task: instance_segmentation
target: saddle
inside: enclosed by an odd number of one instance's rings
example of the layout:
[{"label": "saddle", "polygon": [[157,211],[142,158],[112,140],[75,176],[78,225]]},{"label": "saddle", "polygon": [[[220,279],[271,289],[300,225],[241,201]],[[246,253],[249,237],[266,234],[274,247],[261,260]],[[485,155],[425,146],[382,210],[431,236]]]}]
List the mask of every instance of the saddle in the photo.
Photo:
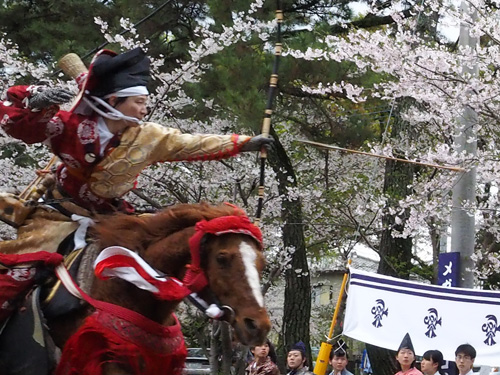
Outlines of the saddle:
[{"label": "saddle", "polygon": [[[41,293],[41,303],[44,315],[48,319],[52,319],[73,312],[82,308],[86,303],[70,294],[59,280],[54,276],[49,284],[44,286]],[[73,250],[66,255],[64,259],[64,264],[72,277],[84,292],[90,293],[93,277],[93,269],[92,265],[98,254],[99,249],[96,244],[90,243],[83,249]],[[68,244],[69,248],[72,248],[72,244]]]}]

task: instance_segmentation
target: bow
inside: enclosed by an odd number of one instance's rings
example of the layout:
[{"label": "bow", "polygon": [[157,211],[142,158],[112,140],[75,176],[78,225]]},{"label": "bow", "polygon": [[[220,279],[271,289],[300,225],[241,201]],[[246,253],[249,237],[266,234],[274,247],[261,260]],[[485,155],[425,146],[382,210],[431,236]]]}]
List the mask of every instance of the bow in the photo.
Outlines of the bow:
[{"label": "bow", "polygon": [[[273,101],[277,89],[279,62],[282,50],[281,31],[281,25],[283,21],[283,12],[281,8],[281,0],[277,0],[277,8],[275,14],[277,25],[277,33],[275,47],[275,57],[272,72],[270,79],[266,107],[263,120],[261,132],[262,135],[268,137],[270,132]],[[254,222],[255,226],[259,226],[261,217],[264,198],[265,180],[265,164],[267,157],[267,151],[266,147],[262,147],[260,151],[260,174],[258,194],[258,204]]]}]

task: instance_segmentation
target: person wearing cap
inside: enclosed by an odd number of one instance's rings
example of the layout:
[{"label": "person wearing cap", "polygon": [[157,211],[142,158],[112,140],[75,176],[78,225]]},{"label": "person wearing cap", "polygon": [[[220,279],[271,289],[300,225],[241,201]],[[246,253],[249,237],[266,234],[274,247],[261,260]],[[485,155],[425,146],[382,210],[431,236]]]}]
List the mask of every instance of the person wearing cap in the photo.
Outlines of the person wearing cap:
[{"label": "person wearing cap", "polygon": [[341,339],[337,341],[337,342],[331,350],[329,358],[329,362],[332,367],[332,372],[328,375],[354,375],[346,369],[348,362],[347,344]]},{"label": "person wearing cap", "polygon": [[415,366],[416,362],[415,353],[411,339],[408,332],[404,337],[398,349],[396,357],[398,371],[395,375],[423,375]]},{"label": "person wearing cap", "polygon": [[75,64],[80,70],[72,74],[81,88],[76,102],[69,111],[59,110],[59,105],[71,100],[72,94],[57,88],[43,88],[35,86],[15,86],[8,89],[7,99],[0,103],[0,124],[6,133],[29,144],[42,142],[48,145],[61,162],[56,172],[57,189],[54,189],[54,198],[68,199],[91,212],[106,213],[118,210],[131,212],[133,208],[120,198],[134,187],[136,178],[141,171],[149,165],[157,162],[175,161],[216,160],[230,157],[242,152],[259,150],[273,140],[262,136],[222,135],[199,135],[183,134],[178,130],[142,120],[147,115],[148,82],[150,77],[149,59],[139,47],[121,54],[106,50],[99,51],[92,60],[88,72],[83,64]]},{"label": "person wearing cap", "polygon": [[307,364],[307,360],[305,344],[301,341],[297,342],[299,343],[294,344],[287,354],[287,366],[290,371],[286,375],[315,375],[308,370]]},{"label": "person wearing cap", "polygon": [[278,367],[272,359],[273,355],[275,357],[274,349],[272,344],[269,339],[265,339],[267,340],[261,345],[249,347],[254,357],[254,360],[250,362],[245,371],[245,375],[279,375],[280,373]]},{"label": "person wearing cap", "polygon": [[458,346],[455,352],[455,362],[460,375],[473,375],[473,366],[476,356],[476,350],[472,345],[468,344],[463,344]]},{"label": "person wearing cap", "polygon": [[423,358],[421,362],[421,370],[424,375],[441,375],[441,367],[444,363],[443,354],[438,350],[429,350],[424,353]]}]

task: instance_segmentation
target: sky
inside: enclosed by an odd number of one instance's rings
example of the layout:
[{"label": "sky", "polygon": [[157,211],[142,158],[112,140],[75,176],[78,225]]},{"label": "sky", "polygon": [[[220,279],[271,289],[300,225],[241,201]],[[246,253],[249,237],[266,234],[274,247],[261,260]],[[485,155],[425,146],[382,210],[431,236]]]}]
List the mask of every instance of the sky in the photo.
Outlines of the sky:
[{"label": "sky", "polygon": [[[459,25],[453,22],[451,19],[444,17],[438,26],[438,31],[444,35],[447,39],[453,42],[457,40],[459,35]],[[369,11],[369,6],[365,3],[356,2],[349,4],[354,12],[360,15],[366,15]]]}]

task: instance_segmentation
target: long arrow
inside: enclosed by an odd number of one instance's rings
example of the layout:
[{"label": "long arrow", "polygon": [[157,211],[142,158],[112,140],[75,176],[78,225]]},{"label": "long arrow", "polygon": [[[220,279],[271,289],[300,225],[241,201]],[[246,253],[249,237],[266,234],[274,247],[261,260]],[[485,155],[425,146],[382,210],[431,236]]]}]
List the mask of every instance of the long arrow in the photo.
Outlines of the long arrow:
[{"label": "long arrow", "polygon": [[398,158],[382,155],[366,152],[348,149],[331,145],[316,142],[305,140],[298,140],[299,142],[320,148],[329,149],[364,155],[367,156],[381,158],[395,161],[400,162],[408,163],[425,166],[435,168],[448,170],[456,172],[467,172],[464,168],[459,167],[445,166],[435,164],[420,162]]}]

